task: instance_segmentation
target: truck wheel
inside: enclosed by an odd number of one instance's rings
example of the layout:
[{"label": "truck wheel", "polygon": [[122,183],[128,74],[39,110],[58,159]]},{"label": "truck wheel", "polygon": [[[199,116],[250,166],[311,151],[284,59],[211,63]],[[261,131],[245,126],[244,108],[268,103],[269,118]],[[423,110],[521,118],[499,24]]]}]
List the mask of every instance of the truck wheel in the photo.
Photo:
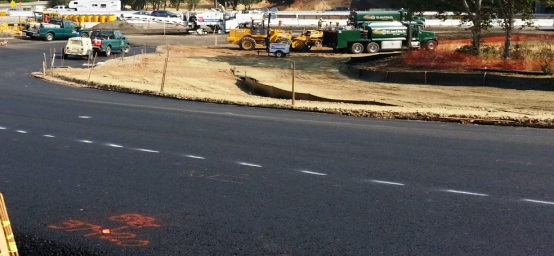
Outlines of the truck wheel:
[{"label": "truck wheel", "polygon": [[360,43],[353,43],[350,48],[350,52],[354,54],[359,54],[363,52],[364,50],[364,46]]},{"label": "truck wheel", "polygon": [[245,50],[254,50],[256,45],[256,41],[253,38],[247,37],[243,38],[242,38],[240,42],[240,47]]},{"label": "truck wheel", "polygon": [[277,51],[274,53],[277,58],[280,58],[285,56],[284,52],[281,51]]},{"label": "truck wheel", "polygon": [[375,53],[379,52],[380,48],[379,44],[374,42],[371,42],[367,45],[366,50],[369,53]]},{"label": "truck wheel", "polygon": [[54,38],[54,34],[52,33],[47,33],[45,36],[45,40],[48,41],[52,41]]},{"label": "truck wheel", "polygon": [[425,49],[428,50],[432,51],[436,49],[438,45],[438,42],[434,40],[431,40],[427,41],[425,45]]},{"label": "truck wheel", "polygon": [[129,44],[125,44],[127,45],[122,49],[122,53],[126,53],[125,54],[129,53],[130,49],[130,45]]},{"label": "truck wheel", "polygon": [[105,52],[105,56],[108,57],[111,55],[111,46],[107,46]]}]

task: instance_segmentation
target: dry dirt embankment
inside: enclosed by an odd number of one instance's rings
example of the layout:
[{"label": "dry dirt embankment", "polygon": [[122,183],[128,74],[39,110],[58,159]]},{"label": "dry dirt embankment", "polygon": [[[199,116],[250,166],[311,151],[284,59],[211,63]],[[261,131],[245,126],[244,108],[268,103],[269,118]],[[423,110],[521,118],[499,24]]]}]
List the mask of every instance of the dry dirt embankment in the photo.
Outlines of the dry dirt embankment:
[{"label": "dry dirt embankment", "polygon": [[[241,51],[232,45],[206,47],[202,46],[170,46],[164,91],[160,92],[166,49],[160,46],[157,52],[122,58],[115,58],[90,70],[73,68],[54,69],[53,75],[47,79],[62,79],[78,86],[90,86],[104,89],[153,94],[184,99],[253,106],[285,108],[332,113],[363,117],[445,121],[466,123],[491,124],[536,127],[554,127],[554,92],[517,90],[486,87],[455,87],[369,82],[358,80],[340,71],[350,56],[315,50],[309,53],[295,53],[285,59],[278,59],[262,53]],[[297,100],[292,107],[290,99],[276,99],[251,95],[237,77],[246,75],[267,84],[286,90],[290,90],[292,77],[290,67],[291,59],[296,62],[295,81],[295,92],[308,93],[321,97],[342,100],[372,101],[389,105],[356,104],[321,102]]]}]

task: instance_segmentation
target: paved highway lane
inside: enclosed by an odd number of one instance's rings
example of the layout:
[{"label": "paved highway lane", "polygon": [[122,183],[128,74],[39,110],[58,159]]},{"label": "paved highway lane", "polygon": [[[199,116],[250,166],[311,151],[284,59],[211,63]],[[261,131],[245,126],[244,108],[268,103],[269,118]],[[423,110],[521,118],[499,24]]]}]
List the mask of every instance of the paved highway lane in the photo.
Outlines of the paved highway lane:
[{"label": "paved highway lane", "polygon": [[[549,255],[553,253],[554,179],[554,134],[551,130],[363,119],[311,113],[189,102],[52,85],[24,74],[37,68],[29,65],[36,54],[57,43],[24,43],[7,52],[0,48],[0,70],[16,70],[1,73],[0,100],[0,190],[6,197],[15,233],[23,252],[33,255],[73,255],[77,253],[105,255],[369,255],[381,253],[389,255],[532,254]],[[38,249],[43,239],[50,250],[41,253]],[[18,54],[18,62],[4,62]]]}]

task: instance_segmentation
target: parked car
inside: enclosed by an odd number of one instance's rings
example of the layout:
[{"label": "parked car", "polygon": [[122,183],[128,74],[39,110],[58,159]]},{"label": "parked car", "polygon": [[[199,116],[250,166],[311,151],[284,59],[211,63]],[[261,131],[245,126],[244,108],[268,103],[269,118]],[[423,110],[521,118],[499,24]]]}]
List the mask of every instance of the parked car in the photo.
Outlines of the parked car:
[{"label": "parked car", "polygon": [[151,12],[149,11],[138,11],[131,14],[134,15],[141,15],[150,16],[151,14]]},{"label": "parked car", "polygon": [[152,11],[151,16],[162,17],[181,17],[177,14],[169,11],[163,10],[159,10],[155,11]]}]

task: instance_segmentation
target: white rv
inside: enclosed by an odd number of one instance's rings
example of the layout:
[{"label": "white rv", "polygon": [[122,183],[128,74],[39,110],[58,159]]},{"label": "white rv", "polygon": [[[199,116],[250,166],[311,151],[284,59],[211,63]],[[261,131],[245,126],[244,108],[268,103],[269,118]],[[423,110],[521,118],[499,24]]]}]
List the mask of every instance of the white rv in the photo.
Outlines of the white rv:
[{"label": "white rv", "polygon": [[78,11],[121,11],[121,1],[119,0],[115,0],[111,1],[107,0],[73,0],[68,3],[69,8],[72,8],[77,10]]}]

